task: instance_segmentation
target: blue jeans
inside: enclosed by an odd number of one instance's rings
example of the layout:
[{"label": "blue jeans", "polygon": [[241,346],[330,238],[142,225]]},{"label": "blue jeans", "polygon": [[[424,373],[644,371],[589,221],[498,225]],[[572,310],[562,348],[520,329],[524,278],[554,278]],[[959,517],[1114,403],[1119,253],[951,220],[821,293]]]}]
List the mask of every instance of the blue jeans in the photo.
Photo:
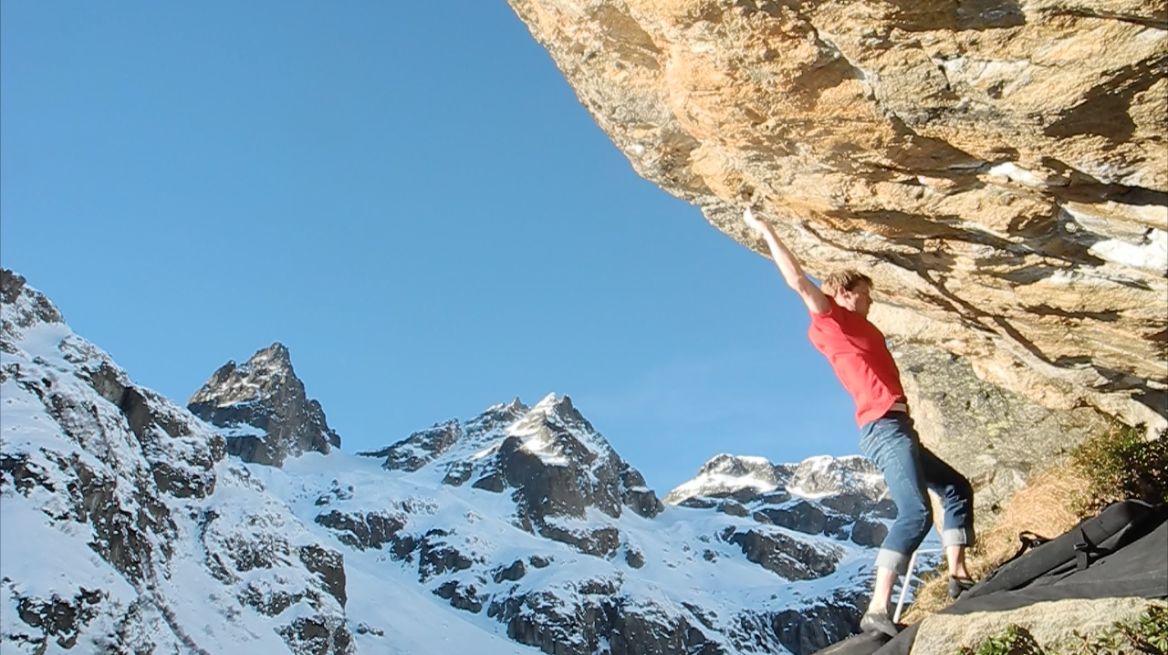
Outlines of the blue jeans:
[{"label": "blue jeans", "polygon": [[890,412],[882,417],[861,427],[860,447],[865,456],[874,461],[883,474],[891,497],[897,508],[897,515],[877,556],[876,565],[904,575],[911,554],[918,548],[932,525],[932,511],[926,488],[939,495],[944,511],[941,535],[942,545],[972,545],[974,541],[973,520],[973,490],[968,480],[921,444],[910,417],[904,412]]}]

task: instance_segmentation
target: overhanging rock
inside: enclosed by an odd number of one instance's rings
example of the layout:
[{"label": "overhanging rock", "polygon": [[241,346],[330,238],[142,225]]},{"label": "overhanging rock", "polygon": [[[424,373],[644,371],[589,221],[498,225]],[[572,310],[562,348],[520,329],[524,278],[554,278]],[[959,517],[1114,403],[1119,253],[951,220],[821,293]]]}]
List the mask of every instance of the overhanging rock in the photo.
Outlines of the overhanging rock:
[{"label": "overhanging rock", "polygon": [[700,207],[710,223],[754,250],[764,249],[740,222],[740,210],[750,203],[775,226],[815,276],[846,265],[870,271],[884,305],[873,318],[888,333],[940,348],[967,359],[978,376],[1056,411],[1087,406],[1157,434],[1167,429],[1168,349],[1168,149],[1163,118],[1168,108],[1168,29],[1161,2],[1119,1],[1103,12],[1078,0],[973,3],[716,1],[710,0],[509,0],[514,9],[553,58],[583,103],[640,175]]}]

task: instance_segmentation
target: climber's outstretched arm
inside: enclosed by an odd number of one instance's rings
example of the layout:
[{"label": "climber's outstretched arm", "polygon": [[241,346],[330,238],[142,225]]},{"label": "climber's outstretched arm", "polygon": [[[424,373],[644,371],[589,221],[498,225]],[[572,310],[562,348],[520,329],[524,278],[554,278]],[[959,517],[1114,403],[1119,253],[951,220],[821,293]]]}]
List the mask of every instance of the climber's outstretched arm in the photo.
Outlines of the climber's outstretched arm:
[{"label": "climber's outstretched arm", "polygon": [[744,222],[764,238],[769,248],[772,258],[787,284],[800,295],[807,307],[812,313],[825,314],[830,312],[831,306],[826,296],[804,273],[798,261],[777,236],[770,225],[755,217],[748,207],[743,214]]}]

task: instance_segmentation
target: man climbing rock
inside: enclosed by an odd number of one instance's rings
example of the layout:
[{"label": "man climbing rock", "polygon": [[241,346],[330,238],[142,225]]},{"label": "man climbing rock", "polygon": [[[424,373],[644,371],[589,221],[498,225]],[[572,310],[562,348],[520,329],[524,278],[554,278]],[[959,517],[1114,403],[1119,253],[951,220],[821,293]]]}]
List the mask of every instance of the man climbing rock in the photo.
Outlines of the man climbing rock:
[{"label": "man climbing rock", "polygon": [[967,479],[922,445],[913,426],[897,367],[881,333],[867,318],[871,304],[872,279],[854,269],[834,273],[824,278],[822,290],[805,275],[798,261],[784,245],[770,225],[755,217],[748,208],[743,215],[745,223],[765,239],[771,254],[786,283],[802,298],[812,317],[808,334],[813,346],[827,358],[836,375],[855,402],[861,451],[882,470],[889,492],[898,513],[876,557],[876,578],[871,602],[859,625],[863,631],[895,635],[898,629],[889,616],[889,601],[897,576],[905,574],[911,554],[920,546],[932,523],[932,512],[926,488],[938,493],[944,509],[941,538],[949,565],[949,594],[953,598],[972,585],[965,563],[965,549],[973,543],[973,490]]}]

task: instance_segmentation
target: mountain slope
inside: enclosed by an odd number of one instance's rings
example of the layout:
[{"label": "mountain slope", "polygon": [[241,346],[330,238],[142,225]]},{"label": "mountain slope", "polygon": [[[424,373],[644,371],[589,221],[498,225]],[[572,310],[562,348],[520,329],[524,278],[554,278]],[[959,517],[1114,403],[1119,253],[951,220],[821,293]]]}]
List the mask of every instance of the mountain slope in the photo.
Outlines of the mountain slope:
[{"label": "mountain slope", "polygon": [[347,587],[362,582],[348,580],[344,556],[330,540],[302,522],[240,462],[227,457],[224,439],[181,407],[132,382],[106,354],[71,332],[50,302],[9,271],[1,271],[0,387],[4,415],[0,456],[0,575],[4,597],[0,605],[0,651],[17,653],[66,652],[322,653],[395,652],[387,643],[404,644],[399,652],[420,652],[438,630],[490,653],[514,653],[515,644],[469,627],[408,583],[380,591],[379,600],[399,605],[402,618],[372,629],[346,621]]},{"label": "mountain slope", "polygon": [[[515,399],[464,421],[442,422],[370,454],[350,455],[335,449],[288,449],[278,466],[229,455],[228,438],[241,435],[241,420],[208,425],[187,410],[135,383],[102,351],[73,333],[47,299],[4,271],[0,383],[4,419],[0,455],[0,568],[4,597],[0,607],[0,641],[5,652],[72,652],[443,653],[470,646],[483,653],[807,653],[855,631],[870,577],[872,556],[892,513],[876,473],[860,458],[813,458],[797,465],[720,454],[663,503],[567,398],[550,395],[531,407]],[[307,412],[301,424],[246,423],[258,443],[273,444],[277,433],[327,435]],[[238,404],[239,377],[217,373],[198,395],[226,408]],[[286,352],[269,348],[258,358],[281,363],[284,388],[301,388]],[[276,416],[286,395],[258,394],[249,402],[254,416]]]}]

